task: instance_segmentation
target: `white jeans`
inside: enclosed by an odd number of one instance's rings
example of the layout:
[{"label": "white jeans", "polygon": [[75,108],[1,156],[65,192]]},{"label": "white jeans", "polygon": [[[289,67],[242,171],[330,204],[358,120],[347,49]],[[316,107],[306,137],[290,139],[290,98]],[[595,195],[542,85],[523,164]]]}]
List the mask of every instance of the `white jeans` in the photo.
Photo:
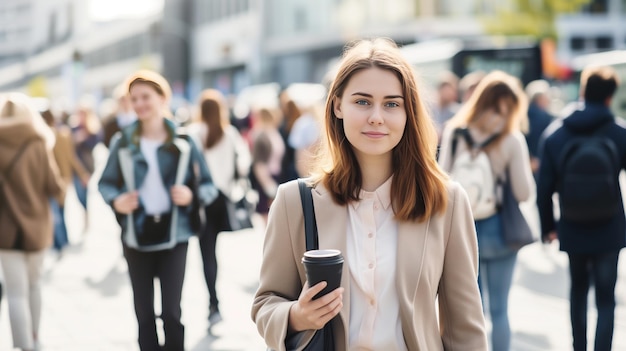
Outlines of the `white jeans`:
[{"label": "white jeans", "polygon": [[45,250],[34,252],[28,252],[13,250],[0,250],[0,263],[4,274],[5,288],[14,347],[25,350],[31,350],[35,349],[34,337],[38,332],[41,314],[41,279]]}]

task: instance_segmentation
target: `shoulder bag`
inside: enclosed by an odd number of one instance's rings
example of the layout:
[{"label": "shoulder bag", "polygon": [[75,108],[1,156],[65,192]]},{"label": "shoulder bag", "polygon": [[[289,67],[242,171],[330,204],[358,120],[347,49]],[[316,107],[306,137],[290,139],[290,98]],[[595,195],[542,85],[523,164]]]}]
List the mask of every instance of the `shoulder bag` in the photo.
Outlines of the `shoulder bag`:
[{"label": "shoulder bag", "polygon": [[234,231],[253,228],[252,218],[255,212],[256,206],[255,195],[258,199],[258,196],[251,186],[250,180],[246,177],[240,174],[238,168],[238,155],[236,146],[231,139],[234,155],[234,175],[233,180],[230,186],[229,193],[226,197],[226,207],[228,215],[230,230]]},{"label": "shoulder bag", "polygon": [[502,231],[505,244],[512,250],[518,250],[525,246],[534,242],[537,240],[534,236],[530,227],[525,217],[521,211],[518,202],[513,193],[510,181],[510,175],[507,167],[504,180],[501,187],[502,193],[502,200],[500,206],[500,213],[502,225]]},{"label": "shoulder bag", "polygon": [[[311,190],[303,179],[298,179],[298,183],[303,211],[305,230],[306,251],[319,249],[319,244],[318,235]],[[307,346],[302,350],[307,351],[332,351],[335,349],[332,325],[332,320],[321,329],[316,331],[314,336]]]}]

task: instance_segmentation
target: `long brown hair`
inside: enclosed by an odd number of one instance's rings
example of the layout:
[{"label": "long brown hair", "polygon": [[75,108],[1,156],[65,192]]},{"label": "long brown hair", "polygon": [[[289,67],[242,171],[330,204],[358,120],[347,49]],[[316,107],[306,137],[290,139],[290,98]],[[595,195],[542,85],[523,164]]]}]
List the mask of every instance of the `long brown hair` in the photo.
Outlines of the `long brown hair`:
[{"label": "long brown hair", "polygon": [[289,133],[295,122],[302,114],[300,109],[295,102],[291,98],[287,98],[289,99],[285,103],[284,109],[284,113],[285,133]]},{"label": "long brown hair", "polygon": [[223,95],[220,91],[213,89],[205,89],[200,96],[200,119],[207,126],[208,130],[207,136],[204,142],[206,148],[211,148],[223,137],[225,124],[228,123],[228,118],[227,109],[225,105],[225,100]]},{"label": "long brown hair", "polygon": [[335,114],[334,102],[342,96],[349,81],[354,74],[365,69],[376,67],[394,73],[400,81],[405,99],[405,107],[407,118],[404,134],[392,153],[393,179],[391,189],[392,204],[396,219],[408,221],[415,220],[422,222],[437,213],[443,212],[447,205],[446,175],[439,167],[436,160],[437,134],[431,118],[428,114],[419,94],[414,70],[404,58],[392,40],[380,38],[378,39],[357,41],[347,47],[334,80],[331,84],[327,99],[324,120],[326,132],[326,142],[321,145],[323,154],[319,160],[326,160],[327,164],[320,164],[314,180],[322,182],[330,191],[335,201],[340,204],[358,200],[358,195],[361,189],[362,177],[359,165],[353,150],[346,138],[342,122]]},{"label": "long brown hair", "polygon": [[486,133],[491,132],[491,127],[489,119],[482,118],[487,111],[492,110],[496,113],[501,114],[500,107],[500,102],[507,102],[509,109],[508,114],[505,119],[505,123],[501,130],[494,131],[500,133],[499,137],[486,148],[493,148],[502,140],[505,135],[515,131],[523,131],[527,128],[528,120],[527,116],[528,102],[521,84],[518,79],[502,71],[493,71],[485,76],[479,83],[471,97],[460,110],[448,123],[450,128],[466,127],[471,125]]}]

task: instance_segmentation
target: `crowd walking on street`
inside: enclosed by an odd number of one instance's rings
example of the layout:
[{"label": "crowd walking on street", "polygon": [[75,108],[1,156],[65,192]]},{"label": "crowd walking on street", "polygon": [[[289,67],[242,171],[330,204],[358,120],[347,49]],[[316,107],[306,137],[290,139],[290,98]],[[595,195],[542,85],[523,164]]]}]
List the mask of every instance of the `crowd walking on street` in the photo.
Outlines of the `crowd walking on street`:
[{"label": "crowd walking on street", "polygon": [[[194,309],[203,315],[202,330],[210,336],[232,318],[224,307],[233,302],[245,308],[246,320],[269,350],[311,350],[324,334],[327,350],[515,350],[514,289],[523,254],[538,246],[546,253],[554,242],[566,258],[567,321],[553,328],[567,329],[573,351],[618,351],[624,332],[618,309],[626,300],[618,295],[620,256],[626,244],[626,218],[620,178],[626,170],[626,121],[610,109],[624,77],[609,66],[589,66],[581,73],[579,97],[564,114],[555,107],[556,88],[543,78],[524,85],[520,78],[503,70],[473,71],[462,77],[446,71],[437,76],[433,95],[420,82],[422,73],[405,58],[396,42],[386,38],[358,39],[347,44],[328,84],[315,86],[324,96],[297,96],[297,89],[282,87],[267,101],[250,103],[246,116],[235,116],[235,97],[217,87],[203,87],[186,107],[174,109],[176,86],[157,70],[139,68],[110,90],[107,106],[91,96],[61,110],[54,103],[15,91],[0,93],[0,308],[0,315],[8,315],[12,347],[24,351],[46,350],[46,341],[39,336],[43,307],[56,301],[42,301],[47,260],[53,256],[52,270],[69,252],[82,250],[68,230],[80,221],[78,241],[85,241],[105,216],[94,221],[94,201],[101,200],[111,214],[111,236],[118,240],[136,331],[133,342],[140,351],[184,351],[187,344],[183,286],[193,268],[201,272],[197,292],[207,299]],[[319,250],[339,250],[344,260],[339,288],[317,298],[328,282],[310,285],[302,259],[305,252],[305,211],[302,190],[312,195]],[[244,258],[235,263],[255,271],[255,284],[246,287],[250,300],[238,301],[219,287],[239,251],[222,252],[227,233],[249,228],[259,240],[259,262],[251,263]],[[523,232],[531,236],[523,244],[512,245],[508,235]],[[523,215],[513,222],[509,214],[510,206]],[[70,195],[79,205],[68,217]],[[188,257],[198,254],[197,267],[190,267]],[[100,170],[96,154],[105,154]]]}]

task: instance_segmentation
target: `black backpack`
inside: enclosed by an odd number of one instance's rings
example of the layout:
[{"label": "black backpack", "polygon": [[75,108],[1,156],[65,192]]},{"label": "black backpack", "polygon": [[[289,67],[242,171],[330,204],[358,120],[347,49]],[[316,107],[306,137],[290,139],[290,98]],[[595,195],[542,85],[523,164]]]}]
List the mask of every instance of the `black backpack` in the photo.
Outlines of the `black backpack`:
[{"label": "black backpack", "polygon": [[609,220],[622,210],[621,195],[618,179],[619,167],[620,163],[617,148],[613,141],[604,135],[605,131],[612,126],[614,122],[609,122],[599,127],[590,134],[577,136],[566,144],[559,158],[559,168],[562,172],[560,200],[561,217],[568,221],[575,222],[597,222]]}]

